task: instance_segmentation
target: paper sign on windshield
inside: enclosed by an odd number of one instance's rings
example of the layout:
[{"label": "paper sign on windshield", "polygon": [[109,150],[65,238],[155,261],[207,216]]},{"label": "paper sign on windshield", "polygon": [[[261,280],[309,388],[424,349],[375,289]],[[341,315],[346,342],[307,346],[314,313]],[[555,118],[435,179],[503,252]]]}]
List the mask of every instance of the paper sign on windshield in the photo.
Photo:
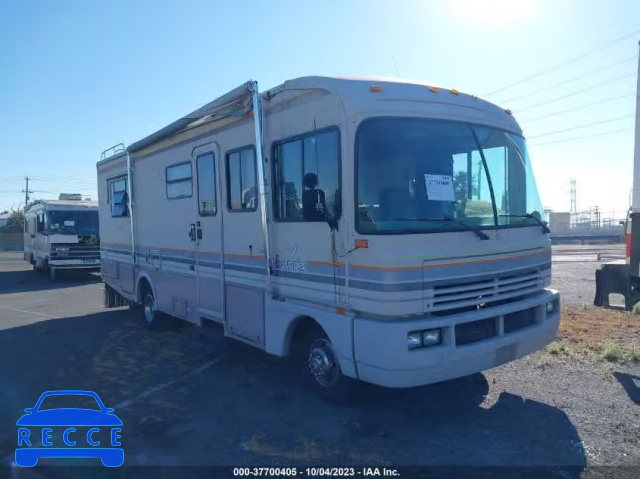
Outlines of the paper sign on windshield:
[{"label": "paper sign on windshield", "polygon": [[428,199],[436,201],[455,201],[455,197],[452,176],[443,175],[424,174]]}]

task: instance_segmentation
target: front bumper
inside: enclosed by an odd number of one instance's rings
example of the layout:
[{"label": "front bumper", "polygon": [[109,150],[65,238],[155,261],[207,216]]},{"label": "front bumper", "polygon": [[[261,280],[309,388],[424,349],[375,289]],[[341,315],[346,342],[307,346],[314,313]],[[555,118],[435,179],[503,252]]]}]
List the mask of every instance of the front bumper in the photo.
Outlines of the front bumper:
[{"label": "front bumper", "polygon": [[[379,320],[365,317],[356,319],[354,327],[355,356],[359,380],[388,387],[411,387],[434,383],[468,375],[489,369],[538,351],[555,339],[560,320],[559,294],[555,291],[546,289],[537,295],[502,305],[448,316],[436,316],[415,320]],[[495,318],[495,335],[472,343],[460,345],[460,338],[456,338],[456,325]],[[407,350],[408,332],[442,327],[443,344],[414,350]],[[510,331],[504,317],[512,318],[518,312],[531,313],[533,322],[519,329]],[[546,314],[546,304],[554,301],[556,306],[553,312]]]},{"label": "front bumper", "polygon": [[49,259],[48,266],[58,269],[77,269],[88,270],[86,269],[99,270],[101,266],[100,259],[82,260],[72,259],[68,260],[60,259]]}]

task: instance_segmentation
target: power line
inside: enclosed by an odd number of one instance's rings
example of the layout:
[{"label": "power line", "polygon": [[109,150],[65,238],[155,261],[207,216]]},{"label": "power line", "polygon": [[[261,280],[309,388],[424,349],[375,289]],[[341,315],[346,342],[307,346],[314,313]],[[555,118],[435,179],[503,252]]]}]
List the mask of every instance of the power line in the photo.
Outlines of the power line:
[{"label": "power line", "polygon": [[548,91],[549,89],[558,87],[574,81],[583,79],[586,77],[595,73],[598,73],[618,65],[637,59],[637,55],[633,56],[625,59],[602,67],[588,72],[583,74],[563,81],[549,86],[540,88],[529,92],[529,93],[508,99],[509,100],[500,101],[501,104],[505,104],[512,101],[516,101],[530,96],[543,91]]},{"label": "power line", "polygon": [[529,147],[534,147],[550,145],[560,143],[570,142],[575,141],[609,135],[615,134],[623,132],[627,132],[631,129],[627,128],[621,129],[613,130],[596,134],[590,134],[558,140],[547,142],[530,144]]},{"label": "power line", "polygon": [[593,126],[601,124],[608,123],[625,119],[630,118],[636,116],[633,114],[629,114],[631,115],[626,115],[622,116],[585,124],[580,125],[560,130],[549,132],[544,133],[530,137],[528,139],[533,139],[565,132]]},{"label": "power line", "polygon": [[579,55],[554,66],[538,72],[523,79],[500,88],[492,92],[486,94],[483,96],[490,96],[526,82],[545,74],[556,70],[564,66],[577,61],[585,57],[608,47],[640,33],[640,28],[603,45],[594,49],[589,50]]},{"label": "power line", "polygon": [[589,103],[585,104],[575,107],[563,110],[558,111],[548,114],[543,115],[529,119],[521,119],[520,122],[525,123],[530,123],[557,115],[591,107],[597,105],[620,99],[630,97],[636,96],[636,93],[633,92],[613,97],[594,102]]},{"label": "power line", "polygon": [[567,98],[577,95],[584,92],[592,90],[597,88],[628,77],[635,76],[637,73],[631,73],[602,82],[583,89],[574,91],[568,94],[558,97],[517,110],[517,112],[521,112],[529,110],[535,108]]}]

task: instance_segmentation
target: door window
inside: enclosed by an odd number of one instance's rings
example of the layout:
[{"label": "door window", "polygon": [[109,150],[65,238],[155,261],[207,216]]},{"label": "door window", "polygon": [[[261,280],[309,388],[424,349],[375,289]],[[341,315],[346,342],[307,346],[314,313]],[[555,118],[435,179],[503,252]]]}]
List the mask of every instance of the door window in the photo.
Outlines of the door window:
[{"label": "door window", "polygon": [[211,216],[215,215],[217,210],[216,196],[216,183],[215,158],[213,153],[206,153],[197,157],[196,163],[197,169],[198,208],[199,216]]}]

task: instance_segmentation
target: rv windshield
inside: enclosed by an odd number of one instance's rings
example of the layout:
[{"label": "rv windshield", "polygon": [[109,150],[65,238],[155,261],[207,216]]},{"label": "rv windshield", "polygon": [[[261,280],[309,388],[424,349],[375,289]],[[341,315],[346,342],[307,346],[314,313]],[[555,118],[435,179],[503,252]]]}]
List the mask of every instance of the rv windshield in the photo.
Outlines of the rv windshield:
[{"label": "rv windshield", "polygon": [[47,222],[46,231],[50,234],[62,234],[85,235],[98,234],[99,229],[98,216],[98,211],[74,211],[55,210],[48,211],[46,216]]},{"label": "rv windshield", "polygon": [[356,228],[358,232],[374,234],[415,233],[503,228],[540,225],[534,218],[542,219],[542,207],[539,198],[524,139],[520,136],[497,129],[458,122],[420,119],[369,119],[360,126],[357,143],[357,205]]}]

